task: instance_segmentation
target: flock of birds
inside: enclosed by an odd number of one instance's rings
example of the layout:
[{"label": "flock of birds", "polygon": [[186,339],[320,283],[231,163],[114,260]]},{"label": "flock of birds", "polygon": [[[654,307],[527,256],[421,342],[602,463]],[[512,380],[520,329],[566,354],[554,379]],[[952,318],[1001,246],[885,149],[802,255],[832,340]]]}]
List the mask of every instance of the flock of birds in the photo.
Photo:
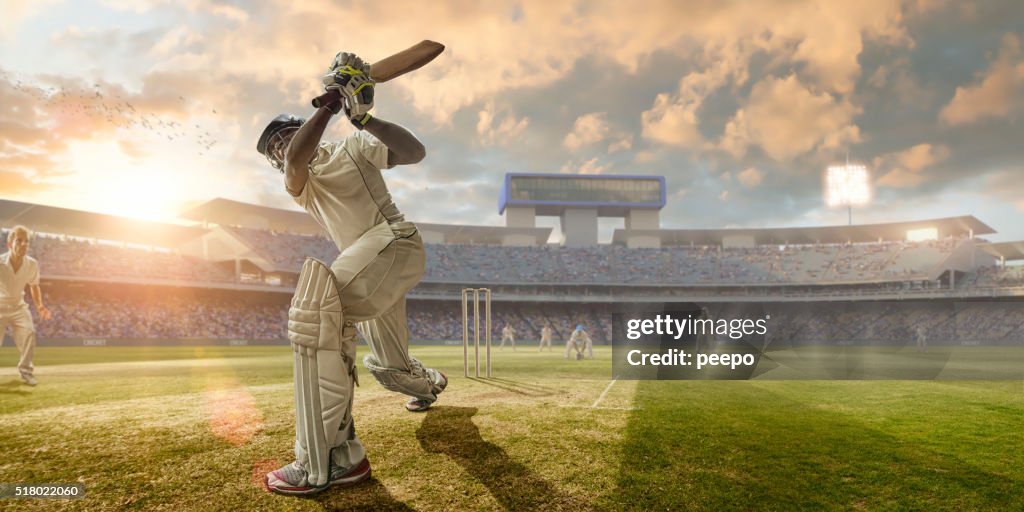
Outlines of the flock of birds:
[{"label": "flock of birds", "polygon": [[[198,123],[191,123],[195,128],[188,126],[177,120],[169,119],[153,110],[138,106],[125,98],[121,92],[104,93],[102,85],[96,82],[92,88],[82,87],[52,86],[0,71],[0,87],[8,87],[33,99],[37,107],[56,119],[82,116],[90,120],[106,122],[119,129],[132,130],[143,129],[153,136],[170,141],[193,141],[198,147],[197,152],[199,156],[207,155],[219,141]],[[187,107],[185,96],[177,96],[181,107]],[[218,116],[217,109],[211,109],[210,116]]]},{"label": "flock of birds", "polygon": [[[32,98],[34,105],[58,122],[81,116],[92,121],[102,121],[122,130],[144,130],[153,137],[164,139],[170,142],[191,142],[195,144],[197,156],[208,156],[218,141],[209,130],[205,129],[198,123],[192,122],[188,125],[159,113],[155,109],[142,107],[147,102],[138,100],[134,103],[113,87],[94,83],[91,88],[87,86],[48,85],[41,82],[10,74],[0,69],[0,90],[8,88]],[[177,96],[176,100],[180,111],[189,106],[184,96]],[[211,108],[207,116],[220,116],[215,108]],[[161,110],[168,111],[173,110],[165,105]],[[428,186],[423,186],[424,191],[430,190]]]}]

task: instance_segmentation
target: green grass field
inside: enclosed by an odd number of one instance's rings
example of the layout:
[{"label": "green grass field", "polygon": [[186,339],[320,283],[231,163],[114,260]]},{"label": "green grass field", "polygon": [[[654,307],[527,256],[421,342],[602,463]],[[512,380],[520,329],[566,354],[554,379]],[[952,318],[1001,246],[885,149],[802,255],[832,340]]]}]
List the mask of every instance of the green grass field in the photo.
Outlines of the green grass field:
[{"label": "green grass field", "polygon": [[81,500],[0,500],[0,507],[21,510],[320,510],[351,509],[432,510],[1024,510],[1024,381],[977,381],[610,381],[610,349],[598,348],[596,361],[565,361],[559,352],[538,354],[534,348],[494,353],[495,379],[462,378],[462,347],[413,347],[413,354],[451,376],[450,387],[430,412],[416,415],[403,410],[404,397],[382,390],[367,372],[361,372],[354,413],[373,468],[374,479],[355,488],[330,490],[311,498],[282,497],[263,490],[263,473],[291,460],[294,435],[290,351],[287,347],[89,348],[39,348],[36,355],[38,387],[25,387],[15,375],[16,351],[8,345],[0,352],[0,482],[84,483],[88,497]]}]

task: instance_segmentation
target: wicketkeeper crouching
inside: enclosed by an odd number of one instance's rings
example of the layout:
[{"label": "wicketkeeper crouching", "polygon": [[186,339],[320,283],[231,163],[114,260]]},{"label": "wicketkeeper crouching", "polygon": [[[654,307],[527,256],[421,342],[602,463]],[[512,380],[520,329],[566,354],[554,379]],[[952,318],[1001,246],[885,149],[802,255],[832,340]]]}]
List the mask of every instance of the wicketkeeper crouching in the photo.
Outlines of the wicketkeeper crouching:
[{"label": "wicketkeeper crouching", "polygon": [[593,342],[589,335],[584,329],[582,325],[577,325],[567,342],[566,349],[566,358],[570,358],[570,353],[575,350],[577,359],[582,359],[585,350],[587,352],[590,359],[593,359]]},{"label": "wicketkeeper crouching", "polygon": [[[422,143],[407,129],[372,116],[374,83],[369,74],[369,65],[353,54],[339,53],[323,79],[326,90],[338,89],[343,99],[318,109],[308,121],[284,113],[273,120],[262,133],[256,149],[285,174],[285,190],[322,226],[342,252],[330,266],[309,257],[303,266],[289,312],[288,333],[294,352],[294,393],[296,404],[296,461],[266,475],[268,489],[283,494],[312,494],[332,485],[351,485],[369,478],[371,470],[351,416],[353,385],[357,384],[355,362],[357,329],[365,336],[371,353],[364,358],[364,364],[384,388],[414,397],[405,405],[409,411],[425,411],[446,387],[448,378],[409,356],[405,294],[420,281],[425,269],[424,247],[415,225],[406,221],[393,202],[380,170],[421,161],[426,154]],[[359,131],[339,142],[320,142],[331,116],[343,112]]]}]

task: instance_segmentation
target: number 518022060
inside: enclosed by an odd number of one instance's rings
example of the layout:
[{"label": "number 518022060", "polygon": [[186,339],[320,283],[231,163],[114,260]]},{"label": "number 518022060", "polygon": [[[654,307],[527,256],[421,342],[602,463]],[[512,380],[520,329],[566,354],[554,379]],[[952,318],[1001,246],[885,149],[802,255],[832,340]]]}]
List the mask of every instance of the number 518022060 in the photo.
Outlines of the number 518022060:
[{"label": "number 518022060", "polygon": [[62,499],[72,499],[83,498],[85,494],[84,484],[19,484],[0,484],[0,498],[39,498]]}]

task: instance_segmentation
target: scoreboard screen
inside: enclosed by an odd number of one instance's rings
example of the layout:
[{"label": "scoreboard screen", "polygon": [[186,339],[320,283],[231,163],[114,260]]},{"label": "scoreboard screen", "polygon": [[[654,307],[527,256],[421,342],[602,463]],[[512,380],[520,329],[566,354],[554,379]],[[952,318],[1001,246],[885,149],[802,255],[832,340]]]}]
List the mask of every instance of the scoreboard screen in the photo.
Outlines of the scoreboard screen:
[{"label": "scoreboard screen", "polygon": [[537,203],[548,204],[559,203],[568,205],[575,204],[636,205],[660,206],[664,203],[663,187],[663,178],[655,177],[608,177],[597,175],[592,177],[547,175],[508,175],[506,201],[511,204],[524,204]]}]

